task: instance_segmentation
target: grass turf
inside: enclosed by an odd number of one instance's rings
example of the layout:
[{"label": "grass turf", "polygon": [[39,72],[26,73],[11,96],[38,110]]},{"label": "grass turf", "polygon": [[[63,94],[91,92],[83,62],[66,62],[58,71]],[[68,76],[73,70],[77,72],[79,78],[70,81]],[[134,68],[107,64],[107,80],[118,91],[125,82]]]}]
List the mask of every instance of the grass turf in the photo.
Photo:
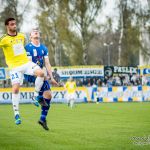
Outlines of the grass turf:
[{"label": "grass turf", "polygon": [[71,109],[64,104],[52,104],[50,112],[47,119],[50,130],[46,132],[40,125],[36,124],[40,114],[40,109],[30,104],[20,104],[20,111],[22,122],[22,124],[17,126],[14,122],[12,107],[11,105],[0,105],[0,150],[135,150],[150,150],[150,103],[101,103],[99,104],[77,104],[75,108]]}]

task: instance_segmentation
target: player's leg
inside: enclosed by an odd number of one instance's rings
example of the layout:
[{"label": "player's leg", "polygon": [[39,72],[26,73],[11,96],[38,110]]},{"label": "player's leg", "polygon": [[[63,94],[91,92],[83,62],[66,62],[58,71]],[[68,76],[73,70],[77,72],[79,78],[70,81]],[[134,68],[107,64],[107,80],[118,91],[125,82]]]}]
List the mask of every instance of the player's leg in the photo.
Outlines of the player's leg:
[{"label": "player's leg", "polygon": [[14,113],[15,119],[16,126],[17,125],[21,124],[21,121],[19,113],[19,105],[20,95],[19,91],[20,85],[18,84],[13,84],[12,89],[12,101]]},{"label": "player's leg", "polygon": [[74,99],[71,99],[70,103],[70,107],[73,108],[74,104]]},{"label": "player's leg", "polygon": [[75,94],[73,93],[71,94],[70,107],[73,108],[75,100]]},{"label": "player's leg", "polygon": [[19,92],[20,84],[22,81],[22,74],[20,72],[14,71],[10,71],[10,76],[12,84],[12,102],[14,113],[15,118],[15,122],[17,125],[21,124],[21,121],[19,113],[19,106],[20,94]]},{"label": "player's leg", "polygon": [[29,62],[26,66],[25,74],[33,76],[33,75],[36,76],[35,83],[35,90],[34,94],[35,98],[34,99],[36,103],[38,101],[41,100],[39,96],[39,93],[43,85],[44,81],[44,71],[36,64],[32,62]]},{"label": "player's leg", "polygon": [[48,114],[48,112],[50,108],[50,104],[52,96],[51,93],[50,89],[50,85],[49,85],[48,81],[44,81],[44,83],[41,89],[43,92],[44,90],[43,94],[43,98],[47,105],[46,106],[42,105],[44,106],[41,106],[41,113],[40,120],[38,122],[41,126],[42,124],[42,126],[45,130],[49,130],[49,127],[48,129],[46,118]]},{"label": "player's leg", "polygon": [[70,94],[68,93],[67,92],[66,97],[68,108],[70,105]]},{"label": "player's leg", "polygon": [[36,76],[35,85],[35,96],[38,96],[44,81],[44,73],[42,69],[40,67],[38,70],[38,68],[34,70],[34,75]]},{"label": "player's leg", "polygon": [[[35,76],[27,75],[25,73],[24,77],[24,80],[27,82],[31,83],[35,83],[36,77]],[[35,98],[32,98],[32,102],[35,106],[39,107],[39,99],[40,101],[39,97],[38,100],[35,100]],[[42,98],[41,97],[41,99],[42,99]]]}]

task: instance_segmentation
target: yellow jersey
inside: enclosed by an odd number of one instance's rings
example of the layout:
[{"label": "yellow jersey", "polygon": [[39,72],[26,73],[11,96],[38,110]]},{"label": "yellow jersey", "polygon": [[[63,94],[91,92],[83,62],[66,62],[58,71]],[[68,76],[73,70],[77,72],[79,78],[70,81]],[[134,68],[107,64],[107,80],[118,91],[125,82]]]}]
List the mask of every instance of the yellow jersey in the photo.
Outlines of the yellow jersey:
[{"label": "yellow jersey", "polygon": [[67,81],[65,85],[65,89],[66,88],[68,93],[74,93],[76,89],[76,83],[74,81],[70,82],[72,81]]},{"label": "yellow jersey", "polygon": [[29,60],[27,56],[26,51],[24,48],[25,41],[25,37],[24,34],[20,33],[16,33],[18,34],[15,36],[11,36],[7,34],[4,34],[0,39],[0,48],[4,49],[3,50],[6,62],[7,66],[8,64],[9,69],[14,69],[12,68],[18,67],[27,63],[28,61],[29,63]]}]

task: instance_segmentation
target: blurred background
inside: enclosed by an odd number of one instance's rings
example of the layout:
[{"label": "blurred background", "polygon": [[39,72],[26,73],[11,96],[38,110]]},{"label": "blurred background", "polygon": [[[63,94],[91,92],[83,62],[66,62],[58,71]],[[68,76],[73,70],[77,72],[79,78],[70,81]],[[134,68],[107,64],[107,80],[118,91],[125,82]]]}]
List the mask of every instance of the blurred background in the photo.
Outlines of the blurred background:
[{"label": "blurred background", "polygon": [[[49,48],[49,55],[52,66],[93,65],[102,65],[133,66],[149,64],[150,48],[150,1],[148,0],[84,0],[41,0],[43,1],[31,0],[22,1],[16,0],[0,0],[0,36],[5,32],[4,20],[8,17],[15,17],[18,23],[18,31],[24,32],[27,36],[27,39],[32,28],[37,27],[40,29],[42,42]],[[0,66],[5,67],[3,54],[0,52]]]}]

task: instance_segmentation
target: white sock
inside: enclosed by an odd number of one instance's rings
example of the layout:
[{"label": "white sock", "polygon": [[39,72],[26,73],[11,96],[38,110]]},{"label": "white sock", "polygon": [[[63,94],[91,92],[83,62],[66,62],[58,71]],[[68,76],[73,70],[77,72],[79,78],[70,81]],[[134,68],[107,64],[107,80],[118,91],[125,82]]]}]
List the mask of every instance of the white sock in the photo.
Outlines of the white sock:
[{"label": "white sock", "polygon": [[44,81],[44,77],[37,77],[35,81],[35,89],[34,96],[38,96]]},{"label": "white sock", "polygon": [[12,96],[12,101],[14,113],[14,115],[19,114],[19,105],[20,93],[16,94],[13,93]]}]

